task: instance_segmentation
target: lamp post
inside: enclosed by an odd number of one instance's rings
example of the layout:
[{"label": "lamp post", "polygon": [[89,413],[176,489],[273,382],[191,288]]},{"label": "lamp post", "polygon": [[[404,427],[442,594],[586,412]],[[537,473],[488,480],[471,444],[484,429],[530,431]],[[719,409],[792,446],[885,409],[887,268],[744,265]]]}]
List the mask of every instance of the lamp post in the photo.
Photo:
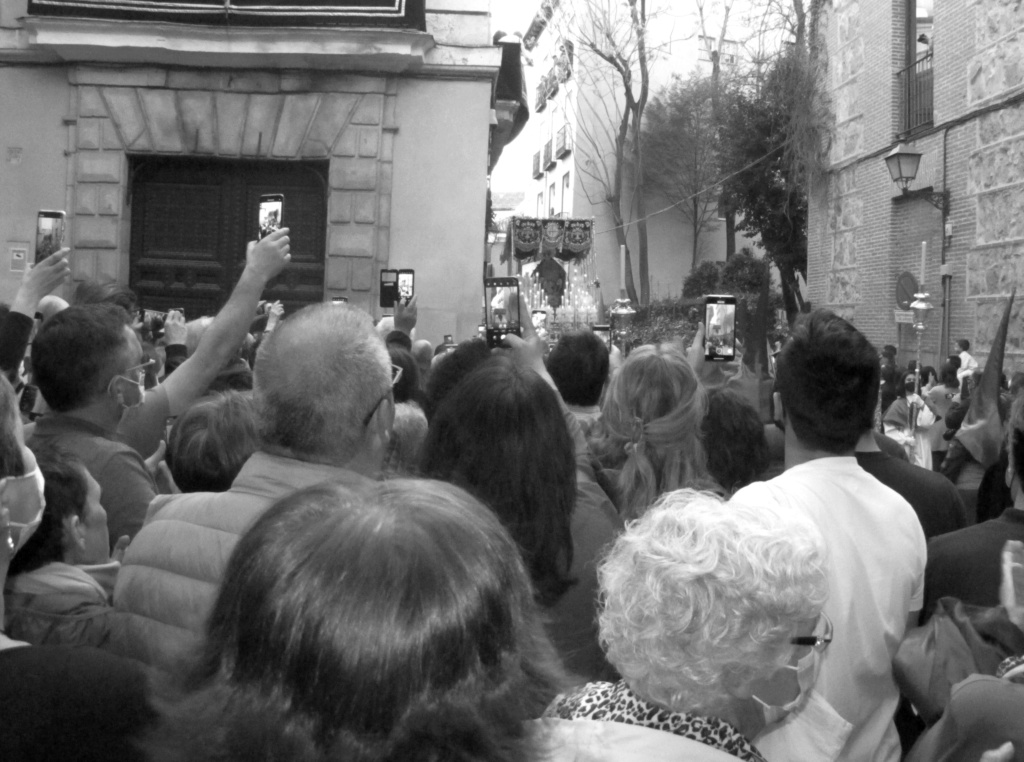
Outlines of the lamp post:
[{"label": "lamp post", "polygon": [[621,351],[624,357],[626,353],[626,338],[628,329],[635,317],[636,312],[631,305],[631,300],[626,296],[625,289],[622,289],[620,298],[616,299],[614,307],[610,310],[611,322],[613,337],[618,338]]},{"label": "lamp post", "polygon": [[917,176],[922,154],[911,150],[903,143],[899,143],[890,153],[885,156],[885,162],[891,178],[900,190],[903,197],[910,198],[923,198],[945,214],[949,212],[949,189],[938,192],[927,189],[911,191],[910,186]]},{"label": "lamp post", "polygon": [[915,301],[910,304],[913,315],[913,328],[917,337],[917,363],[915,371],[915,391],[920,394],[920,374],[922,359],[922,339],[927,327],[927,321],[930,313],[933,309],[933,305],[928,300],[930,295],[926,292],[921,284],[921,292],[915,294]]}]

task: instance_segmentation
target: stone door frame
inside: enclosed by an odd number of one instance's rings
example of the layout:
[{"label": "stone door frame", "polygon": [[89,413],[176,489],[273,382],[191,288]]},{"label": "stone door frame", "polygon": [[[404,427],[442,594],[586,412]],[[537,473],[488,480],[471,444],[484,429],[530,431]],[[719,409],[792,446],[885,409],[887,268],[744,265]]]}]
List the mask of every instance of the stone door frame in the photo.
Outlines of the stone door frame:
[{"label": "stone door frame", "polygon": [[69,222],[76,253],[73,261],[74,278],[128,283],[130,230],[130,184],[128,154],[273,160],[328,159],[329,176],[324,299],[346,296],[351,304],[376,315],[379,270],[388,266],[397,86],[396,77],[318,72],[287,72],[153,68],[109,68],[78,66],[69,71],[77,108],[72,110],[75,138],[70,176],[75,192]]}]

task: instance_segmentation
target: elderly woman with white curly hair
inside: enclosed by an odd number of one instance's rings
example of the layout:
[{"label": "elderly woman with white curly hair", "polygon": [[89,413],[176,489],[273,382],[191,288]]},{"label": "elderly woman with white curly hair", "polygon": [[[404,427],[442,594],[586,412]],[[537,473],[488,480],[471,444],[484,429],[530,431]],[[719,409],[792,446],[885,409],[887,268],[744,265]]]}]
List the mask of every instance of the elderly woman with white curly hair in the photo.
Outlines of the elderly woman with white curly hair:
[{"label": "elderly woman with white curly hair", "polygon": [[721,760],[739,759],[762,762],[764,758],[750,739],[802,702],[814,681],[818,655],[831,640],[831,626],[821,611],[827,595],[825,544],[815,527],[758,507],[724,503],[714,494],[680,490],[667,494],[620,537],[599,569],[603,606],[599,627],[608,658],[624,678],[616,683],[590,683],[555,699],[537,728],[546,738],[553,760]]}]

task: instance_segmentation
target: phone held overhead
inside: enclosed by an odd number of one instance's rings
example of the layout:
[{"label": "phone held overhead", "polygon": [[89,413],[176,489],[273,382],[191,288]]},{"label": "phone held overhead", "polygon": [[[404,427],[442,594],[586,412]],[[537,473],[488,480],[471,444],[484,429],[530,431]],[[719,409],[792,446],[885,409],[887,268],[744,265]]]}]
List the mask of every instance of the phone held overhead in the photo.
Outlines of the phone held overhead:
[{"label": "phone held overhead", "polygon": [[35,257],[34,262],[37,264],[59,250],[63,241],[65,229],[66,215],[65,211],[40,210],[37,217]]},{"label": "phone held overhead", "polygon": [[730,361],[735,359],[736,322],[736,297],[731,295],[708,295],[705,299],[705,359],[709,361]]},{"label": "phone held overhead", "polygon": [[380,274],[380,298],[379,303],[381,308],[389,309],[394,307],[396,303],[408,304],[415,294],[414,282],[416,277],[413,269],[381,269]]},{"label": "phone held overhead", "polygon": [[265,194],[260,197],[258,213],[258,239],[261,240],[271,233],[282,227],[284,198],[283,194]]},{"label": "phone held overhead", "polygon": [[505,336],[513,334],[521,337],[522,333],[518,279],[513,277],[484,278],[486,314],[486,335],[487,345],[492,348],[501,346]]}]

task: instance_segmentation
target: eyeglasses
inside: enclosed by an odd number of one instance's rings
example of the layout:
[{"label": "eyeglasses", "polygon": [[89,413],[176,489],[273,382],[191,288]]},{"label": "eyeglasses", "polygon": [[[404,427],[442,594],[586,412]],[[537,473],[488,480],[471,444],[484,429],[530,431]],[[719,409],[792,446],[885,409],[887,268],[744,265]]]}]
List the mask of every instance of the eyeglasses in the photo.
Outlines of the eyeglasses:
[{"label": "eyeglasses", "polygon": [[363,420],[362,424],[365,429],[368,426],[373,416],[381,404],[388,396],[393,395],[393,389],[401,379],[403,371],[401,367],[395,365],[391,365],[392,376],[391,381],[391,386],[387,390],[377,401]]},{"label": "eyeglasses", "polygon": [[136,383],[141,383],[145,376],[146,369],[153,365],[156,362],[153,360],[149,360],[141,364],[127,369],[121,374],[119,376]]},{"label": "eyeglasses", "polygon": [[820,635],[798,636],[790,639],[792,645],[811,647],[820,652],[824,651],[827,646],[833,641],[833,627],[831,621],[823,611],[820,615],[819,625],[823,625],[824,633]]}]

